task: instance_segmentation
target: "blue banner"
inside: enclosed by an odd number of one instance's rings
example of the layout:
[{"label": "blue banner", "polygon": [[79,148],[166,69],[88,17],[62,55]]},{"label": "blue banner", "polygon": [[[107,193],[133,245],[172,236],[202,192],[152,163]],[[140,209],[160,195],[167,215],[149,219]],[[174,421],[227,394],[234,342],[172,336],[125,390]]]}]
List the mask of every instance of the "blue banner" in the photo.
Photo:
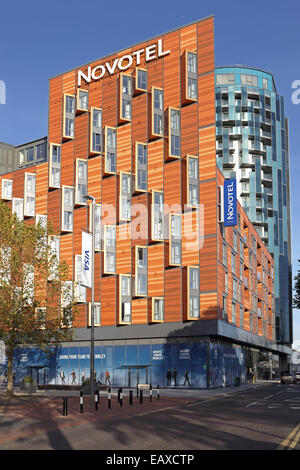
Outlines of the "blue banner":
[{"label": "blue banner", "polygon": [[236,179],[229,179],[224,181],[224,227],[237,225],[237,208],[236,185]]}]

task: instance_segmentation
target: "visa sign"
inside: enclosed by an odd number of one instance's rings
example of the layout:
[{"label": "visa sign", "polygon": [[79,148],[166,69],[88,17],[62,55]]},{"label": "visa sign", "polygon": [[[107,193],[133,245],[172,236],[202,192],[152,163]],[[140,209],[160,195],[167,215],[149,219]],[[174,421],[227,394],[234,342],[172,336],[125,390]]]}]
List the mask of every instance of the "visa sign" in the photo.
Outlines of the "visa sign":
[{"label": "visa sign", "polygon": [[224,181],[224,226],[232,226],[237,225],[237,208],[236,185],[236,179],[230,179]]},{"label": "visa sign", "polygon": [[81,283],[83,286],[91,288],[92,286],[92,264],[91,260],[92,248],[92,235],[86,232],[82,231],[82,281]]}]

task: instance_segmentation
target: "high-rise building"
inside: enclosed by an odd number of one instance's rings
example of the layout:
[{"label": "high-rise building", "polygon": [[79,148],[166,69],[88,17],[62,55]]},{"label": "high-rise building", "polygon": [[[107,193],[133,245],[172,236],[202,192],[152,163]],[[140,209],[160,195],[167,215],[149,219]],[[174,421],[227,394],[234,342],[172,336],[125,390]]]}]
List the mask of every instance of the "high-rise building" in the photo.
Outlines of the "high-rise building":
[{"label": "high-rise building", "polygon": [[[69,266],[69,283],[76,282],[74,294],[78,307],[74,342],[65,343],[50,361],[33,348],[20,350],[16,356],[17,380],[25,374],[42,374],[42,380],[48,383],[60,382],[60,369],[69,378],[73,369],[79,381],[89,369],[92,304],[91,289],[82,283],[82,232],[91,230],[93,218],[91,208],[84,196],[88,194],[95,199],[94,335],[96,376],[104,383],[106,371],[110,373],[112,385],[133,387],[138,383],[182,386],[187,373],[192,387],[213,387],[233,383],[238,375],[245,382],[251,369],[258,373],[259,353],[285,358],[291,349],[275,342],[274,260],[264,244],[263,231],[259,234],[234,195],[234,179],[226,183],[216,163],[216,127],[214,47],[214,18],[209,17],[49,79],[49,102],[48,160],[30,160],[28,165],[0,175],[2,199],[27,223],[49,219],[56,233],[51,242],[59,258],[65,260]],[[176,373],[169,384],[169,369]],[[23,158],[22,148],[18,157]]]},{"label": "high-rise building", "polygon": [[292,292],[291,259],[289,169],[289,153],[288,124],[284,108],[284,98],[278,94],[272,74],[253,68],[237,66],[216,68],[216,135],[217,163],[225,176],[237,178],[238,199],[270,252],[274,258],[275,277],[276,341],[292,344]]}]

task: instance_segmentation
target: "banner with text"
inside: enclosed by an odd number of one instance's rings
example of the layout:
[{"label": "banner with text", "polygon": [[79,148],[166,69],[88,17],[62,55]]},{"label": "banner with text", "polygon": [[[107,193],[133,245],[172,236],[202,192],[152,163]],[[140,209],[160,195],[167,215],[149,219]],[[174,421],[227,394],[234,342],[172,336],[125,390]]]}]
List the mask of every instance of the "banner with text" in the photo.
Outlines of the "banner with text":
[{"label": "banner with text", "polygon": [[81,283],[83,286],[91,288],[92,286],[92,235],[87,233],[83,231],[82,234],[82,281]]},{"label": "banner with text", "polygon": [[237,225],[237,208],[236,185],[236,179],[229,179],[224,181],[224,226],[232,226]]}]

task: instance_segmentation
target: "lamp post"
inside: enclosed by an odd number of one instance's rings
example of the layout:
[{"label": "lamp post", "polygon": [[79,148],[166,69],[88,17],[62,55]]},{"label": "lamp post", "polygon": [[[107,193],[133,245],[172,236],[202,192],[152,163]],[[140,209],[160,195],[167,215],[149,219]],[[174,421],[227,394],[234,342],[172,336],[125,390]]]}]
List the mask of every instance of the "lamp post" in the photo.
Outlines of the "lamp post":
[{"label": "lamp post", "polygon": [[95,248],[95,198],[90,195],[85,195],[84,198],[88,201],[92,201],[92,218],[91,216],[92,224],[91,230],[92,238],[92,250],[91,263],[92,267],[91,288],[91,328],[90,351],[90,393],[91,403],[93,406],[94,396],[94,368],[95,368],[94,364],[95,360],[94,361],[95,356],[94,351],[94,270]]}]

